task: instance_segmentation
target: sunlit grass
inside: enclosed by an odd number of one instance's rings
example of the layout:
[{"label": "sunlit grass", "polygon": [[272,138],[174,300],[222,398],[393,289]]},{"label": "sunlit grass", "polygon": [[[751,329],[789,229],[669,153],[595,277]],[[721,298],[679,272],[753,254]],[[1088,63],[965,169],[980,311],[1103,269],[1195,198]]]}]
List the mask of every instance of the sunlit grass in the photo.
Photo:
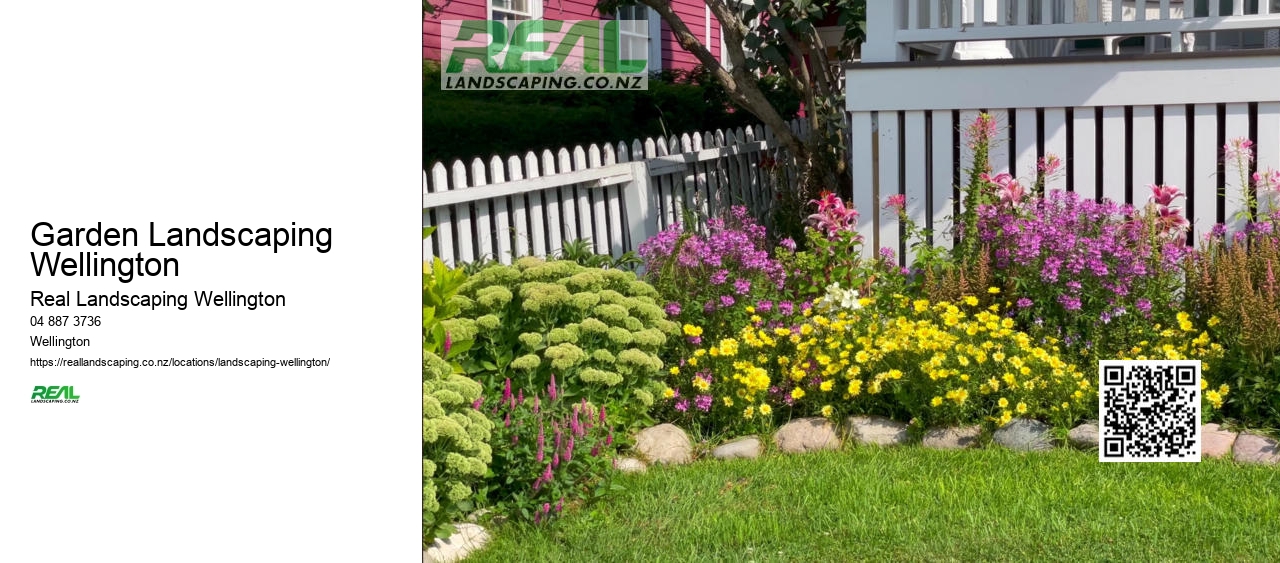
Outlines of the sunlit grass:
[{"label": "sunlit grass", "polygon": [[795,456],[773,455],[754,461],[705,461],[679,468],[651,468],[647,474],[620,477],[627,490],[608,500],[569,514],[551,526],[506,525],[496,528],[492,545],[469,560],[482,561],[1010,561],[1280,561],[1280,467],[1243,465],[1213,460],[1195,464],[1102,464],[1094,454],[1063,450],[1028,455],[994,448],[955,453],[913,448],[883,450],[869,448]]}]

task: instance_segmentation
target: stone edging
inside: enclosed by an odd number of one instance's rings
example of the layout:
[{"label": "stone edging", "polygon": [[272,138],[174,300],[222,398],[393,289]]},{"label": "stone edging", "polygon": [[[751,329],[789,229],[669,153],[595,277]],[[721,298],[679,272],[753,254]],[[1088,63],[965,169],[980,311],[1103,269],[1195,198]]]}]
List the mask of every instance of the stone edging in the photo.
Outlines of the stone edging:
[{"label": "stone edging", "polygon": [[[832,420],[816,417],[794,419],[778,427],[773,437],[775,447],[786,454],[838,449],[844,441],[877,446],[898,446],[908,444],[907,425],[880,416],[850,416],[843,425],[843,442],[841,430]],[[691,462],[693,458],[692,442],[683,430],[672,424],[660,424],[637,433],[635,453],[637,457],[618,458],[613,465],[622,472],[644,472],[648,463],[677,465]],[[1280,442],[1260,434],[1230,432],[1215,424],[1202,425],[1202,458],[1222,458],[1231,455],[1236,462],[1255,464],[1280,464]],[[1050,425],[1031,419],[1015,418],[994,432],[991,439],[994,444],[1017,451],[1044,451],[1056,448]],[[925,433],[921,445],[926,448],[948,450],[975,447],[982,432],[978,425],[958,427],[934,428]],[[731,440],[713,449],[710,456],[717,459],[756,458],[764,451],[758,436],[746,436]],[[1067,445],[1083,450],[1096,449],[1098,438],[1097,421],[1090,421],[1073,428],[1068,434]]]}]

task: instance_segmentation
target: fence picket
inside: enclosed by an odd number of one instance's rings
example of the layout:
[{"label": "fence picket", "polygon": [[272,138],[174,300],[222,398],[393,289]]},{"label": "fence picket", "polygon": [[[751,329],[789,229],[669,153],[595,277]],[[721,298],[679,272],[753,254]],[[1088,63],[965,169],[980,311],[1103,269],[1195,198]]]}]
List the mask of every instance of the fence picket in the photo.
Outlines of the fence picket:
[{"label": "fence picket", "polygon": [[[590,238],[593,246],[597,237],[592,235],[592,211],[588,187],[576,184],[573,188],[575,199],[578,234],[576,238],[583,239]],[[589,168],[585,150],[580,145],[574,147],[572,154],[572,171],[583,170]]]},{"label": "fence picket", "polygon": [[960,188],[956,212],[966,204],[965,189],[969,183],[968,172],[980,164],[974,162],[974,152],[970,147],[967,132],[970,125],[974,123],[980,114],[978,110],[961,110],[960,115],[959,131],[960,135],[959,156],[960,160],[957,164],[961,171],[959,184]]},{"label": "fence picket", "polygon": [[[514,254],[512,258],[529,255],[529,239],[527,235],[530,231],[526,207],[526,194],[517,194],[510,197],[511,201],[512,228],[511,237],[514,243]],[[507,163],[508,180],[513,181],[522,179],[523,175],[520,157],[510,156]]]},{"label": "fence picket", "polygon": [[1024,177],[1035,178],[1038,155],[1038,136],[1037,113],[1034,108],[1019,108],[1014,112],[1016,127],[1013,133],[1014,137],[1013,153],[1015,166],[1012,175],[1016,177]]},{"label": "fence picket", "polygon": [[1063,108],[1045,108],[1044,113],[1044,156],[1054,155],[1063,163],[1058,172],[1046,178],[1045,190],[1063,190],[1066,186],[1066,168],[1065,163],[1068,156],[1066,112]]},{"label": "fence picket", "polygon": [[929,211],[928,224],[922,225],[931,230],[931,244],[950,247],[951,237],[946,233],[950,226],[946,218],[952,215],[955,187],[953,175],[954,170],[953,153],[953,137],[956,125],[951,111],[933,111],[931,133],[932,137],[931,174],[930,185],[932,204]]},{"label": "fence picket", "polygon": [[[554,250],[558,252],[563,249],[563,245],[574,241],[581,237],[578,227],[578,217],[576,207],[575,188],[571,183],[561,187],[559,192],[561,207],[561,225],[563,232],[562,244]],[[568,149],[562,148],[556,152],[556,169],[560,174],[574,170]]]},{"label": "fence picket", "polygon": [[[512,259],[511,249],[512,245],[511,240],[512,227],[510,221],[508,197],[500,197],[492,200],[493,214],[494,212],[495,246],[496,259],[505,264],[510,264]],[[502,183],[506,180],[504,170],[503,162],[500,157],[494,156],[490,162],[490,172],[489,183]]]},{"label": "fence picket", "polygon": [[[1164,157],[1160,180],[1162,184],[1176,186],[1183,190],[1187,189],[1187,118],[1186,107],[1182,105],[1168,105],[1163,107],[1163,118],[1161,147]],[[1185,209],[1185,201],[1179,205]]]},{"label": "fence picket", "polygon": [[[1264,102],[1257,105],[1257,137],[1256,141],[1257,159],[1257,171],[1264,173],[1274,170],[1280,170],[1280,102]],[[1259,194],[1259,214],[1266,214],[1280,207],[1280,192],[1272,194],[1271,199]]]},{"label": "fence picket", "polygon": [[[1246,160],[1244,174],[1240,173],[1234,162],[1227,162],[1224,168],[1224,220],[1230,232],[1237,232],[1245,227],[1244,213],[1246,204],[1242,190],[1251,189],[1248,178],[1249,174],[1248,168],[1249,164]],[[1249,139],[1249,121],[1248,104],[1226,104],[1223,127],[1225,140],[1228,144],[1234,139]],[[1239,9],[1241,3],[1237,2],[1235,7]],[[1246,185],[1241,185],[1242,180]]]},{"label": "fence picket", "polygon": [[1097,165],[1095,153],[1096,140],[1095,118],[1094,107],[1083,107],[1073,110],[1072,119],[1072,128],[1073,136],[1071,158],[1071,180],[1069,187],[1073,192],[1078,193],[1083,197],[1093,199],[1097,197],[1096,175]]},{"label": "fence picket", "polygon": [[[435,222],[432,226],[436,227],[432,237],[439,241],[437,256],[448,265],[457,265],[457,260],[454,249],[454,232],[455,225],[449,207],[442,207],[434,210],[435,216]],[[432,193],[439,193],[448,190],[448,173],[443,163],[436,163],[431,170],[431,178],[430,189]]]},{"label": "fence picket", "polygon": [[1217,223],[1217,179],[1216,171],[1220,148],[1216,141],[1217,109],[1214,104],[1195,104],[1193,120],[1194,134],[1192,138],[1193,164],[1188,190],[1191,199],[1188,220],[1192,221],[1194,240],[1199,241],[1203,235]]},{"label": "fence picket", "polygon": [[[487,258],[498,258],[495,252],[493,229],[493,213],[490,199],[473,202],[475,210],[475,224],[477,260],[483,260]],[[472,160],[471,171],[471,187],[476,187],[488,185],[485,163],[478,157]]]},{"label": "fence picket", "polygon": [[[926,223],[926,209],[928,209],[928,187],[926,181],[927,164],[925,150],[907,150],[902,154],[905,161],[904,193],[906,194],[906,215],[918,227],[923,227]],[[924,111],[905,111],[903,137],[905,147],[925,147],[927,142]],[[902,266],[909,266],[914,260],[914,252],[909,247],[912,241],[904,239],[899,252]]]},{"label": "fence picket", "polygon": [[[462,262],[474,262],[477,258],[474,245],[476,238],[472,228],[472,213],[470,204],[460,204],[453,207],[457,221],[457,232],[458,252],[457,261]],[[455,161],[452,168],[452,181],[450,185],[450,190],[464,189],[467,185],[466,166],[460,161]]]},{"label": "fence picket", "polygon": [[853,134],[850,146],[851,169],[854,180],[852,199],[853,204],[860,213],[860,220],[857,227],[858,233],[863,239],[863,254],[870,257],[874,251],[876,222],[874,216],[876,207],[875,164],[874,157],[878,141],[875,132],[873,114],[869,112],[853,112],[851,127]]},{"label": "fence picket", "polygon": [[876,251],[886,247],[893,250],[896,258],[901,259],[899,230],[900,222],[896,214],[882,212],[881,208],[890,196],[902,193],[899,171],[899,161],[902,157],[899,146],[900,136],[897,112],[881,112],[879,123],[879,150],[878,159],[880,179],[873,207],[864,212],[879,217],[881,225],[878,230],[878,237],[874,245]]},{"label": "fence picket", "polygon": [[1108,106],[1103,108],[1103,135],[1099,141],[1102,145],[1102,156],[1103,184],[1100,191],[1100,196],[1116,202],[1125,203],[1125,189],[1128,179],[1125,175],[1125,149],[1128,144],[1125,128],[1124,117],[1124,107]]},{"label": "fence picket", "polygon": [[[543,192],[539,190],[528,193],[529,207],[530,237],[531,251],[534,256],[546,256],[547,252],[546,217],[546,209],[543,204]],[[525,176],[529,178],[539,177],[538,164],[538,157],[532,152],[527,152],[524,158],[525,170]]]},{"label": "fence picket", "polygon": [[[594,220],[593,241],[596,254],[606,255],[611,254],[606,200],[606,192],[609,188],[593,189],[584,188],[583,191],[590,196],[592,209],[591,213]],[[593,168],[597,168],[603,165],[600,150],[596,144],[590,144],[587,150],[587,166]]]},{"label": "fence picket", "polygon": [[1147,186],[1155,182],[1156,174],[1156,152],[1159,148],[1156,142],[1156,128],[1155,107],[1150,105],[1133,106],[1132,113],[1132,138],[1130,142],[1132,156],[1130,185],[1133,203],[1140,201],[1144,198],[1147,191]]},{"label": "fence picket", "polygon": [[[561,199],[562,190],[548,190],[544,191],[546,214],[546,227],[548,235],[547,256],[552,255],[560,250],[563,244],[563,231],[566,223],[562,220],[562,213],[563,205]],[[542,176],[548,176],[555,175],[557,170],[556,165],[556,156],[549,150],[543,150],[542,155]]]},{"label": "fence picket", "polygon": [[1003,109],[994,109],[988,111],[996,123],[996,133],[989,150],[990,160],[993,174],[1005,173],[1016,174],[1016,172],[1010,170],[1010,155],[1012,154],[1009,112]]}]

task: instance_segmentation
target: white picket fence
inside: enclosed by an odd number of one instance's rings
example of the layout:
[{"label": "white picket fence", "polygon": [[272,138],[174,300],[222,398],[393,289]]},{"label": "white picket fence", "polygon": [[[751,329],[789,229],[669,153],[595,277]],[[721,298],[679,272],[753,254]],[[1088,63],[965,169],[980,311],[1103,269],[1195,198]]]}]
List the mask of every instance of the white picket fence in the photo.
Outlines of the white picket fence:
[{"label": "white picket fence", "polygon": [[[670,224],[682,221],[686,209],[702,219],[721,213],[728,205],[745,205],[762,219],[775,199],[779,184],[790,184],[786,169],[770,169],[768,161],[778,161],[779,143],[766,126],[624,142],[529,152],[523,155],[431,164],[423,173],[423,227],[436,226],[434,234],[423,241],[423,258],[439,257],[451,265],[493,258],[505,264],[525,255],[554,256],[566,242],[589,238],[596,253],[620,256]],[[807,135],[807,125],[799,119],[790,124],[793,131]]]},{"label": "white picket fence", "polygon": [[[1184,53],[1129,57],[912,63],[861,64],[847,66],[847,109],[850,113],[854,203],[863,211],[860,230],[868,242],[867,253],[886,246],[910,257],[898,217],[877,210],[889,195],[906,194],[908,215],[917,225],[945,232],[958,209],[959,187],[972,159],[961,130],[983,111],[993,114],[1001,129],[990,159],[996,172],[1007,172],[1025,179],[1033,178],[1037,159],[1051,153],[1063,159],[1065,174],[1049,181],[1048,187],[1140,205],[1147,201],[1149,183],[1175,184],[1188,194],[1183,206],[1196,240],[1217,222],[1229,223],[1242,204],[1237,173],[1221,164],[1225,142],[1245,136],[1256,142],[1256,170],[1280,169],[1280,55],[1273,50],[1229,53]],[[949,245],[950,237],[937,236],[934,243]]]}]

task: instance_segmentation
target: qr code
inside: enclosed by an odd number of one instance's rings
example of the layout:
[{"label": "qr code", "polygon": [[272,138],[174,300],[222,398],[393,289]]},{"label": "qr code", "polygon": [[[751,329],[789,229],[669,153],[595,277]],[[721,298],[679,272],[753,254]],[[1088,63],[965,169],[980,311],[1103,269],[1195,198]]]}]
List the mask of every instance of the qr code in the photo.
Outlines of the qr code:
[{"label": "qr code", "polygon": [[1197,360],[1166,360],[1120,361],[1100,361],[1099,408],[1099,460],[1103,462],[1199,462],[1201,453],[1200,419],[1201,415],[1200,381],[1201,363]]}]

